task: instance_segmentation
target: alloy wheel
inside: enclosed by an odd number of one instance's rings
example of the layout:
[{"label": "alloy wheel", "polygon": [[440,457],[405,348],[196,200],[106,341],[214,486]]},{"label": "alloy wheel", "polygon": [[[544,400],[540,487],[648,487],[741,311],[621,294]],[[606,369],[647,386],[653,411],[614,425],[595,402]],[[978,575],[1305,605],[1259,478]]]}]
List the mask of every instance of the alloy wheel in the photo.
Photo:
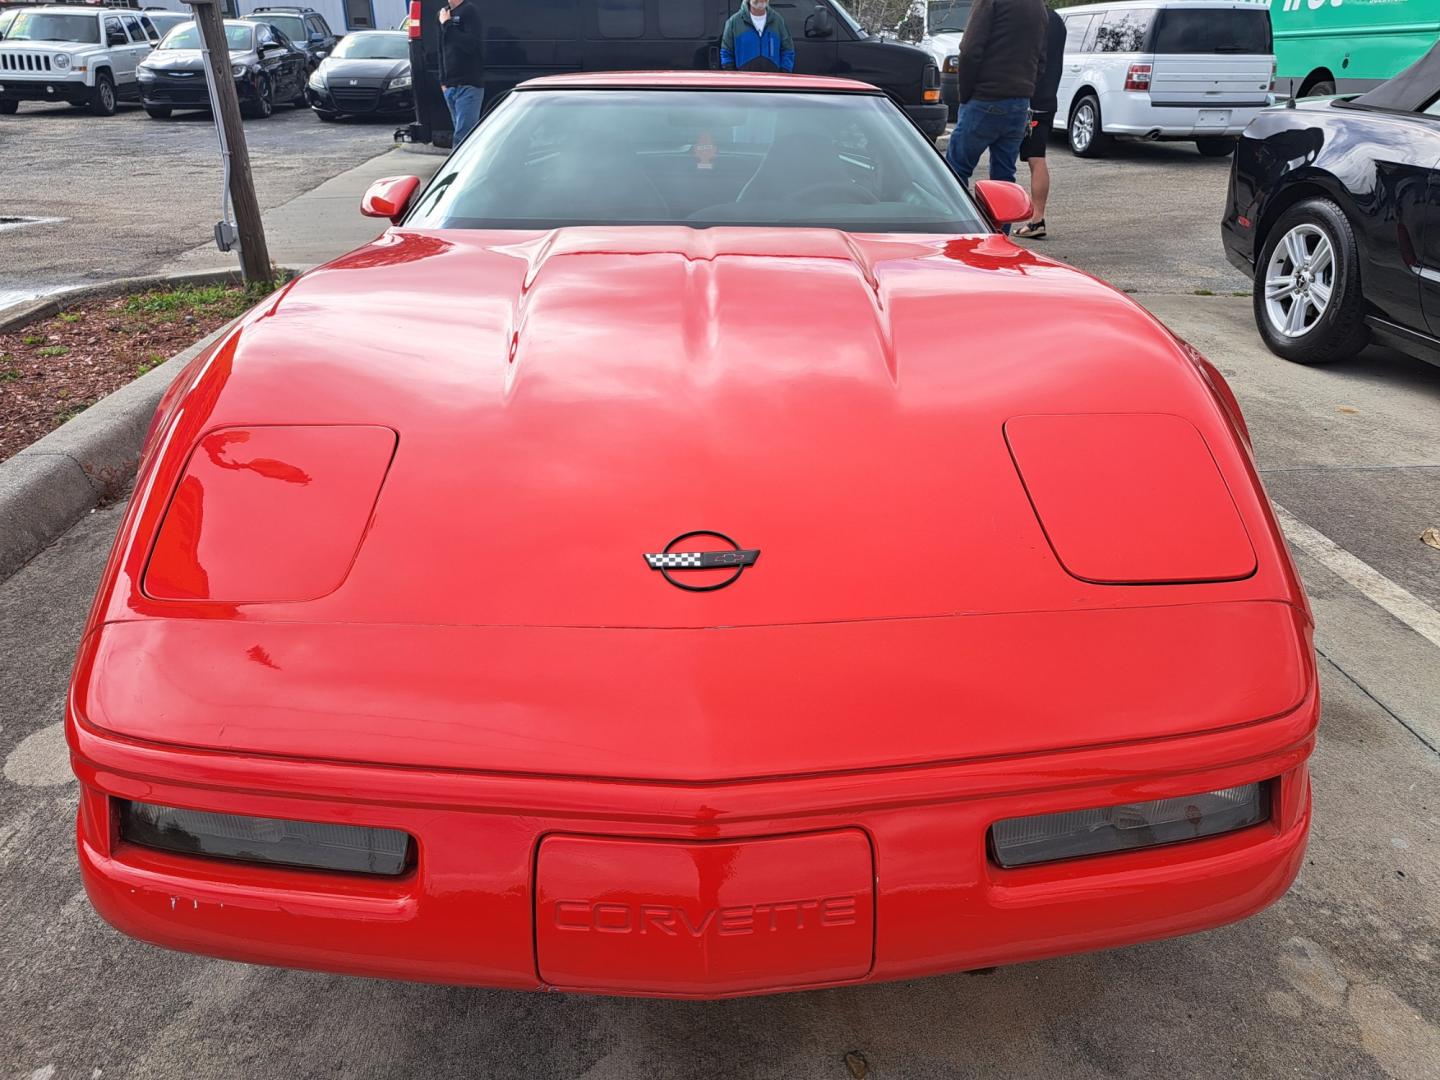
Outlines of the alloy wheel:
[{"label": "alloy wheel", "polygon": [[1305,223],[1294,226],[1275,246],[1265,271],[1264,294],[1266,316],[1273,329],[1287,338],[1298,338],[1313,330],[1330,306],[1335,284],[1335,261],[1333,245],[1328,235],[1317,225]]},{"label": "alloy wheel", "polygon": [[1086,102],[1080,106],[1073,121],[1071,138],[1073,147],[1078,151],[1082,152],[1088,148],[1093,138],[1096,122],[1093,108]]}]

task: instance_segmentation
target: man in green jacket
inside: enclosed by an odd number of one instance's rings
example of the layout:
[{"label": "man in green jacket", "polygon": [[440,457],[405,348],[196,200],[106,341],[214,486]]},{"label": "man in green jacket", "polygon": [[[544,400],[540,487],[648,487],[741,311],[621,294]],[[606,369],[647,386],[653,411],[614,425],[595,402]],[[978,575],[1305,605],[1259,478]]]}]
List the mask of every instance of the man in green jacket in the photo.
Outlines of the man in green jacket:
[{"label": "man in green jacket", "polygon": [[721,50],[721,68],[728,70],[744,69],[758,61],[766,61],[779,71],[794,72],[795,52],[791,34],[782,14],[768,9],[768,0],[741,0],[740,9],[727,21],[722,35]]}]

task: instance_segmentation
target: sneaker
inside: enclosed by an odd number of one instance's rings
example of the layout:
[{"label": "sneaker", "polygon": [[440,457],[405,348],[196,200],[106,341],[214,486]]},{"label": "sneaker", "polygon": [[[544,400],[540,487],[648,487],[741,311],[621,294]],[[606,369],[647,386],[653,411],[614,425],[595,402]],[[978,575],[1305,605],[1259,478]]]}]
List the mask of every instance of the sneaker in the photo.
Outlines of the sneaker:
[{"label": "sneaker", "polygon": [[1015,231],[1015,237],[1025,239],[1042,239],[1047,237],[1046,227],[1044,219],[1028,223]]}]

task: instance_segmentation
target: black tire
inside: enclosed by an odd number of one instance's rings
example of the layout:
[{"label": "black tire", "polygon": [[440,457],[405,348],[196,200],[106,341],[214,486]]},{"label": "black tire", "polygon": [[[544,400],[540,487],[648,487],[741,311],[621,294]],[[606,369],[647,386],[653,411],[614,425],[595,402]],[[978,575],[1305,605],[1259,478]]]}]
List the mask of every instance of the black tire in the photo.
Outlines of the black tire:
[{"label": "black tire", "polygon": [[[1329,199],[1315,198],[1301,202],[1285,212],[1268,233],[1257,262],[1252,298],[1257,326],[1268,348],[1280,357],[1303,365],[1324,364],[1354,357],[1369,343],[1370,333],[1365,324],[1359,253],[1354,231],[1343,211]],[[1332,261],[1328,274],[1328,300],[1321,314],[1307,327],[1297,324],[1292,334],[1277,324],[1277,315],[1292,313],[1295,305],[1309,302],[1303,316],[1316,306],[1300,295],[1277,299],[1273,312],[1267,294],[1267,281],[1277,251],[1297,229],[1308,230],[1313,238],[1321,234],[1331,247]],[[1319,270],[1305,280],[1309,291],[1327,284],[1325,270]],[[1284,253],[1280,261],[1294,269],[1294,258]]]},{"label": "black tire", "polygon": [[10,115],[14,114],[18,111],[19,101],[10,99],[0,99],[0,115]]},{"label": "black tire", "polygon": [[1094,94],[1086,94],[1079,99],[1072,108],[1067,129],[1067,136],[1072,153],[1083,158],[1095,158],[1105,155],[1111,140],[1103,133],[1102,116],[1098,99]]},{"label": "black tire", "polygon": [[1236,148],[1237,140],[1231,137],[1208,137],[1195,139],[1198,152],[1203,156],[1218,158],[1230,156]]},{"label": "black tire", "polygon": [[273,93],[268,79],[261,77],[259,87],[255,101],[247,105],[244,111],[245,116],[252,119],[264,119],[270,117],[274,111]]},{"label": "black tire", "polygon": [[144,108],[148,116],[154,119],[167,119],[171,117],[173,111],[171,107],[146,105]]},{"label": "black tire", "polygon": [[316,109],[314,111],[316,116],[323,122],[332,123],[339,120],[339,114],[334,112],[324,111]]},{"label": "black tire", "polygon": [[1336,85],[1334,81],[1330,80],[1320,80],[1310,86],[1301,96],[1310,97],[1321,97],[1332,96],[1336,94]]},{"label": "black tire", "polygon": [[117,109],[117,96],[112,76],[107,72],[103,71],[97,74],[96,83],[91,92],[89,107],[92,114],[96,116],[106,117],[114,115]]}]

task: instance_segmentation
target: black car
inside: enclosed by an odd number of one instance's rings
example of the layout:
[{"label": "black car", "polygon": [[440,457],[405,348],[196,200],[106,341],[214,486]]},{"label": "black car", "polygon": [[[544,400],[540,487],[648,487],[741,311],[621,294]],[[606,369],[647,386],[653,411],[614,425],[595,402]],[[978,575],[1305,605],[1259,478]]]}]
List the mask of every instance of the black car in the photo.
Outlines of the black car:
[{"label": "black car", "polygon": [[1272,352],[1296,362],[1315,364],[1351,357],[1373,339],[1440,364],[1440,49],[1439,45],[1414,66],[1366,94],[1354,98],[1310,99],[1262,112],[1249,126],[1237,147],[1222,233],[1228,259],[1254,279],[1254,308],[1260,332]]},{"label": "black car", "polygon": [[408,115],[415,109],[407,37],[404,32],[385,30],[350,33],[342,40],[332,55],[323,61],[309,79],[308,94],[311,106],[322,121],[334,121],[342,115]]},{"label": "black car", "polygon": [[[251,118],[268,118],[277,102],[287,102],[299,107],[307,107],[306,85],[309,69],[308,58],[274,27],[260,20],[226,20],[224,24],[232,73],[243,113]],[[209,109],[210,101],[202,60],[198,27],[192,22],[174,28],[136,69],[145,111],[153,118],[168,118],[175,109]]]},{"label": "black car", "polygon": [[[484,0],[480,7],[484,34],[485,110],[520,82],[544,75],[581,71],[668,70],[720,68],[720,38],[726,20],[739,9],[741,0]],[[769,10],[784,17],[796,49],[795,71],[803,74],[843,76],[870,83],[887,93],[929,136],[940,136],[948,123],[947,106],[941,101],[939,65],[919,47],[868,34],[839,0],[770,0]],[[415,84],[416,122],[396,134],[402,140],[451,145],[451,119],[440,92],[439,11],[446,0],[418,0],[420,20],[410,23],[412,73]]]},{"label": "black car", "polygon": [[341,38],[332,31],[322,14],[309,7],[283,6],[265,6],[255,8],[246,18],[263,21],[276,28],[307,55],[312,70],[331,54]]}]

